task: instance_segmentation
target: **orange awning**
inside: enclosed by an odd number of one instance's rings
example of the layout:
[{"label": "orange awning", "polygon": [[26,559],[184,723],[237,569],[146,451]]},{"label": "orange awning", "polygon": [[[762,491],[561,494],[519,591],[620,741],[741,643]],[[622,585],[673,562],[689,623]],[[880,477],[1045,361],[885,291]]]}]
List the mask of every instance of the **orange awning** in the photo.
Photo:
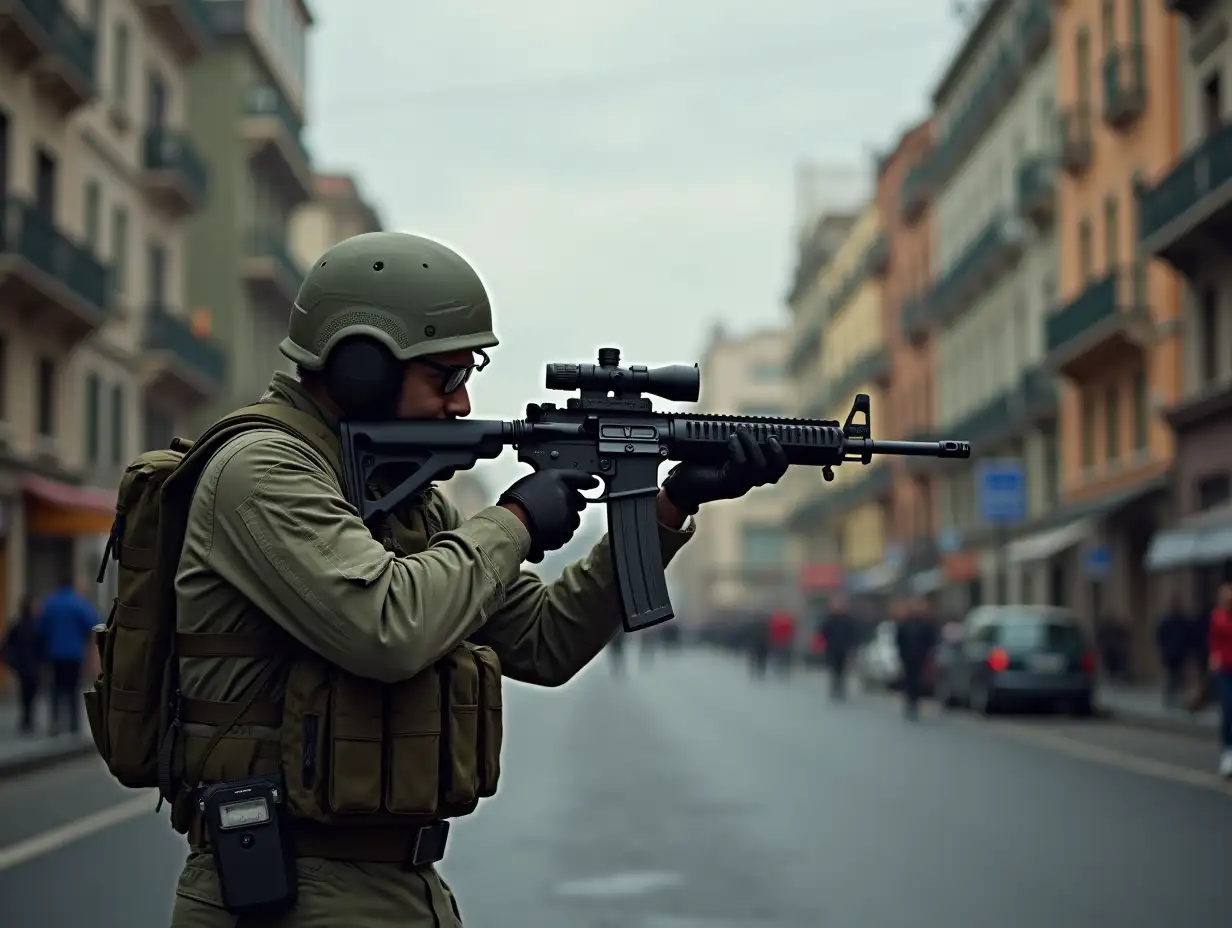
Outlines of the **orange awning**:
[{"label": "orange awning", "polygon": [[29,476],[23,480],[22,488],[27,497],[26,516],[26,531],[32,535],[55,537],[72,537],[82,535],[100,535],[109,533],[114,518],[116,493],[77,486],[37,476]]}]

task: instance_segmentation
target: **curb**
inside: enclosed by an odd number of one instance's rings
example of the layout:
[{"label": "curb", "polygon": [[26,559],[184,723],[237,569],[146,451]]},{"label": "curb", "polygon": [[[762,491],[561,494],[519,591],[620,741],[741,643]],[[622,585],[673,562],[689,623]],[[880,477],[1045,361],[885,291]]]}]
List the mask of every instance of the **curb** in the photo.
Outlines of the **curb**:
[{"label": "curb", "polygon": [[1218,735],[1217,725],[1185,717],[1167,718],[1148,713],[1129,711],[1104,706],[1099,709],[1101,715],[1115,722],[1140,729],[1178,734],[1210,741],[1216,740]]},{"label": "curb", "polygon": [[34,772],[42,770],[98,753],[91,740],[57,750],[35,753],[0,762],[0,782]]}]

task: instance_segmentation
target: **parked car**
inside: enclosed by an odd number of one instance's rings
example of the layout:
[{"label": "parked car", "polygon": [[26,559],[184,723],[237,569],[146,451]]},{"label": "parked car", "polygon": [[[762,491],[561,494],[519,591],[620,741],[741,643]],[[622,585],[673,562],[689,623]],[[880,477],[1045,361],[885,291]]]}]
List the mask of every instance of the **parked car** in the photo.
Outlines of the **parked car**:
[{"label": "parked car", "polygon": [[962,634],[940,644],[937,656],[936,696],[940,704],[949,707],[965,705],[982,714],[990,714],[1011,705],[1044,706],[1078,715],[1090,715],[1094,704],[1096,659],[1089,638],[1072,612],[1051,606],[977,606],[964,620]]}]

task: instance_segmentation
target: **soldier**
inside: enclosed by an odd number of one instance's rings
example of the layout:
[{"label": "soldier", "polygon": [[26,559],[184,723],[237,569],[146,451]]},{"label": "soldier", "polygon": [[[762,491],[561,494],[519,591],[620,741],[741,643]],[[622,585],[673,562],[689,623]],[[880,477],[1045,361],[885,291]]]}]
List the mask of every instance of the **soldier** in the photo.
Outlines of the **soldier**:
[{"label": "soldier", "polygon": [[[298,890],[294,906],[261,924],[289,926],[461,926],[457,905],[433,865],[444,855],[444,818],[467,814],[495,788],[500,732],[499,676],[543,686],[562,685],[598,654],[620,629],[619,601],[606,539],[549,585],[520,567],[565,544],[576,530],[592,478],[583,473],[537,472],[519,479],[489,508],[464,521],[440,493],[429,489],[396,512],[375,538],[342,494],[332,443],[340,420],[449,419],[469,414],[468,380],[489,362],[485,350],[497,345],[485,286],[465,260],[439,243],[412,235],[384,232],[359,235],[335,245],[316,262],[300,289],[280,351],[297,365],[297,377],[277,372],[262,402],[294,409],[320,427],[316,438],[270,427],[246,430],[212,453],[196,483],[176,577],[177,639],[207,641],[192,658],[179,651],[186,784],[197,785],[275,771],[281,777],[294,820]],[[677,466],[665,480],[656,503],[665,564],[691,536],[691,516],[707,501],[737,497],[780,478],[788,466],[782,448],[772,439],[761,449],[747,433],[739,433],[723,466]],[[228,912],[218,877],[218,860],[194,803],[173,805],[192,846],[176,891],[173,928],[226,928],[247,923]],[[225,634],[273,637],[270,657],[214,653]]]}]

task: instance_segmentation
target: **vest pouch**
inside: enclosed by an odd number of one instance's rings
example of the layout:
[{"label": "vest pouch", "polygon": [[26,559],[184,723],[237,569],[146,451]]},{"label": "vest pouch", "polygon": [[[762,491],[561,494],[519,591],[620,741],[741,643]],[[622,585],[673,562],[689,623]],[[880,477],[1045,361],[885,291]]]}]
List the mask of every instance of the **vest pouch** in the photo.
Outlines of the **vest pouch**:
[{"label": "vest pouch", "polygon": [[439,675],[436,667],[430,667],[411,678],[389,686],[386,725],[387,770],[385,788],[385,807],[391,813],[403,815],[434,815],[438,808],[440,785],[442,738],[442,695]]},{"label": "vest pouch", "polygon": [[[143,783],[148,771],[156,767],[156,753],[160,738],[157,699],[162,693],[150,693],[150,667],[162,665],[156,661],[157,629],[150,625],[151,617],[144,611],[128,606],[123,599],[117,599],[113,606],[113,617],[107,630],[104,646],[104,663],[110,683],[103,705],[107,720],[108,767],[114,776],[125,785]],[[133,577],[128,586],[137,587],[155,582],[153,575],[147,572]],[[148,595],[145,591],[135,590],[138,596]]]},{"label": "vest pouch", "polygon": [[93,634],[99,661],[99,671],[90,689],[83,694],[85,714],[96,749],[105,761],[111,757],[109,733],[107,723],[108,715],[107,704],[112,632],[110,623],[95,627]]},{"label": "vest pouch", "polygon": [[503,740],[502,674],[498,655],[490,648],[471,645],[470,649],[479,671],[479,699],[477,741],[478,748],[477,793],[479,798],[488,798],[496,793],[500,775],[500,758]]},{"label": "vest pouch", "polygon": [[443,804],[452,807],[469,807],[478,800],[480,672],[478,664],[467,647],[459,646],[439,663],[442,699],[442,725],[445,737],[441,752],[441,790]]},{"label": "vest pouch", "polygon": [[294,817],[318,821],[328,821],[327,784],[328,780],[331,680],[328,665],[312,657],[306,656],[293,662],[287,676],[283,706],[283,722],[280,732],[281,765],[289,809]]},{"label": "vest pouch", "polygon": [[382,804],[384,686],[374,681],[363,679],[336,669],[332,673],[329,715],[328,804],[331,811],[337,814],[371,814],[379,811]]}]

